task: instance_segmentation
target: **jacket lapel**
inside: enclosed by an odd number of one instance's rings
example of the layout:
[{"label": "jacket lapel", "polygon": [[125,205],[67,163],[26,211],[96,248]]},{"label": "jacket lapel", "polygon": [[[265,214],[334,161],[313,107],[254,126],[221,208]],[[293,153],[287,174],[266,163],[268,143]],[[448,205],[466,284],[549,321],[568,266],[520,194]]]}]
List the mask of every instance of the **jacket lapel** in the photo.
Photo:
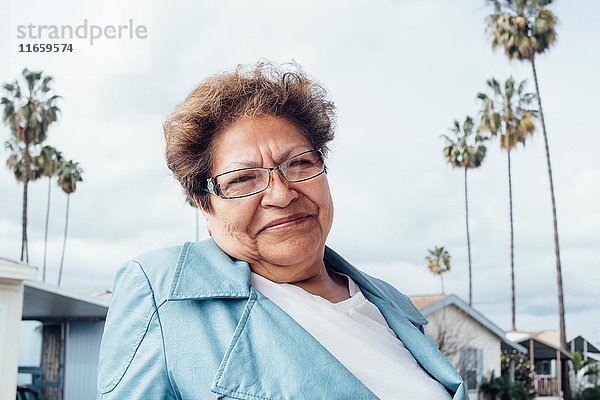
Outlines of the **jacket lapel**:
[{"label": "jacket lapel", "polygon": [[333,400],[356,399],[378,399],[375,395],[350,372],[315,339],[287,314],[255,289],[251,286],[249,300],[216,375],[211,390],[215,393],[238,399],[314,399],[326,397]]},{"label": "jacket lapel", "polygon": [[366,298],[378,307],[389,325],[418,362],[430,375],[441,383],[454,394],[454,400],[468,399],[462,378],[448,360],[437,348],[416,326],[427,325],[427,321],[411,302],[409,298],[399,293],[389,285],[358,270],[331,249],[326,248],[325,255],[325,262],[337,271],[347,274],[360,286]]},{"label": "jacket lapel", "polygon": [[432,342],[411,323],[386,302],[377,297],[364,295],[377,306],[384,316],[389,325],[418,362],[430,375],[441,383],[454,394],[453,399],[458,400],[468,399],[462,379],[454,367]]}]

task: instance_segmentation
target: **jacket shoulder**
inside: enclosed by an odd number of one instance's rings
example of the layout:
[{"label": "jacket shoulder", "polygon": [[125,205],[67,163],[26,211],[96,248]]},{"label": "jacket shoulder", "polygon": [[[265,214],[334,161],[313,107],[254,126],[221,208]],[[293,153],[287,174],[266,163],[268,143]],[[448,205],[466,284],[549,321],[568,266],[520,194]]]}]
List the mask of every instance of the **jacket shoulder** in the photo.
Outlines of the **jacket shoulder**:
[{"label": "jacket shoulder", "polygon": [[155,298],[156,302],[159,303],[166,298],[170,288],[172,280],[183,250],[186,244],[182,245],[173,246],[147,251],[133,258],[123,266],[119,273],[126,273],[128,269],[141,269],[146,278]]},{"label": "jacket shoulder", "polygon": [[165,399],[172,399],[174,392],[167,373],[162,343],[162,332],[155,295],[150,283],[150,277],[156,281],[156,275],[167,275],[163,272],[148,275],[142,267],[142,260],[130,260],[117,272],[113,289],[113,296],[105,324],[100,350],[98,369],[98,394],[101,399],[148,398],[151,387]]}]

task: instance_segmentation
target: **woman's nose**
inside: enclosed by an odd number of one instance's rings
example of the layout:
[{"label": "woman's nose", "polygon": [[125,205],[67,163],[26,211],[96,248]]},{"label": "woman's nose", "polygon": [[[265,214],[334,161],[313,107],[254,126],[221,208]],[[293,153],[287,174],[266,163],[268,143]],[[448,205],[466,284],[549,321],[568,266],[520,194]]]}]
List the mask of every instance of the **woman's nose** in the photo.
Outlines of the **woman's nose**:
[{"label": "woman's nose", "polygon": [[261,203],[264,207],[272,206],[284,208],[298,197],[298,192],[295,190],[290,188],[290,183],[283,177],[278,169],[270,170],[271,178],[268,188],[264,192]]}]

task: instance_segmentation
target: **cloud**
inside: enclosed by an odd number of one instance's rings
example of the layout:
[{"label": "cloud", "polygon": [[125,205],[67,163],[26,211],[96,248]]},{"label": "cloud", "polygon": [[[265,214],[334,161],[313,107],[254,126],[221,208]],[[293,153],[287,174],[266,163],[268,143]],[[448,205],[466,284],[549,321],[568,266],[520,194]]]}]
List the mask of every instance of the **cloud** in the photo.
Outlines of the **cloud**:
[{"label": "cloud", "polygon": [[[444,162],[440,137],[454,120],[477,113],[476,93],[484,89],[486,78],[531,78],[530,65],[506,61],[502,53],[492,53],[483,22],[487,10],[476,0],[447,3],[442,1],[306,2],[297,7],[264,1],[201,2],[191,7],[183,2],[153,3],[151,28],[152,60],[150,72],[137,74],[73,74],[44,71],[56,76],[55,90],[63,96],[60,121],[51,128],[48,142],[62,150],[65,156],[81,163],[85,178],[72,196],[63,283],[67,286],[111,285],[115,270],[127,259],[149,249],[195,239],[195,214],[165,164],[161,122],[203,77],[264,57],[280,62],[295,60],[329,89],[338,109],[339,123],[329,162],[329,175],[336,215],[328,244],[362,269],[384,278],[409,294],[438,293],[441,280],[428,272],[423,262],[428,248],[444,244],[452,254],[452,271],[445,276],[446,289],[467,299],[468,293],[463,174]],[[537,62],[549,138],[556,194],[568,328],[600,337],[599,310],[597,260],[600,212],[596,204],[600,193],[600,167],[596,153],[600,140],[594,118],[595,94],[600,88],[600,56],[592,51],[597,24],[585,13],[557,4],[561,33],[556,47]],[[551,208],[543,140],[540,131],[511,156],[512,166],[518,327],[537,329],[557,327],[556,279]],[[468,174],[474,305],[505,329],[510,325],[510,250],[506,156],[493,141],[483,167]],[[22,188],[5,168],[0,170],[0,256],[19,258]],[[42,264],[47,183],[46,179],[30,184],[29,209],[30,259],[36,266]],[[62,246],[66,197],[53,182],[48,252],[48,276],[56,277]],[[0,81],[5,82],[15,78],[0,64]],[[12,51],[4,38],[0,40],[0,51]],[[8,129],[0,126],[0,139],[7,139]],[[200,217],[201,238],[207,237]]]}]

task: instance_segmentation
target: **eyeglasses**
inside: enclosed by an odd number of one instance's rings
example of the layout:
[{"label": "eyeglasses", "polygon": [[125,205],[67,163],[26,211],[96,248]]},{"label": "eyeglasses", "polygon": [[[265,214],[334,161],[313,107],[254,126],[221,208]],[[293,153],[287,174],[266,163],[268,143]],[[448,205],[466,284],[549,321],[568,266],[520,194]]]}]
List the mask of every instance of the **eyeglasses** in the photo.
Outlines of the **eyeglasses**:
[{"label": "eyeglasses", "polygon": [[265,190],[269,187],[271,179],[271,171],[278,170],[282,177],[289,182],[302,182],[316,177],[322,174],[326,170],[323,159],[323,155],[320,150],[312,149],[301,153],[288,159],[276,167],[268,168],[244,168],[226,172],[215,176],[206,180],[206,186],[203,190],[207,192],[221,197],[227,199],[239,198],[253,195],[261,192]]}]

